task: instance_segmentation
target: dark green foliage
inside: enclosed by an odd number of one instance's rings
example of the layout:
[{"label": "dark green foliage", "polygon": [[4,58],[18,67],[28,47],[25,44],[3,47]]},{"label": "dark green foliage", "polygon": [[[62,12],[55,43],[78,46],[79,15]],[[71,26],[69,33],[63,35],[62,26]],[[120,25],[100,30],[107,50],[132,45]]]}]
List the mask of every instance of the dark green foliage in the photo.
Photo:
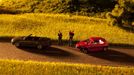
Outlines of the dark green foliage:
[{"label": "dark green foliage", "polygon": [[124,26],[122,25],[128,26],[132,26],[132,22],[134,21],[134,1],[130,0],[118,0],[118,4],[116,4],[114,9],[113,9],[111,14],[113,19],[115,19],[115,20],[117,24],[117,25]]},{"label": "dark green foliage", "polygon": [[[40,13],[40,12],[47,13],[49,12],[54,13],[70,12],[70,8],[69,10],[70,6],[70,1],[66,0],[27,0],[23,1],[19,0],[17,1],[14,0],[10,1],[6,1],[0,4],[1,8],[8,9],[12,9],[12,11],[16,10],[20,10],[22,14],[23,13],[29,13],[33,12],[31,13],[35,12]],[[8,5],[5,4],[10,4],[10,6]]]},{"label": "dark green foliage", "polygon": [[[4,0],[4,1],[0,3],[1,8],[3,9],[7,9],[8,10],[9,8],[11,12],[13,11],[17,11],[17,13],[29,13],[33,12],[40,13],[68,13],[82,15],[86,15],[90,16],[98,14],[99,15],[101,15],[97,13],[105,12],[109,11],[113,9],[115,4],[115,1],[109,0]],[[8,12],[6,13],[10,13],[10,12]],[[5,13],[4,11],[3,13]]]},{"label": "dark green foliage", "polygon": [[85,5],[84,7],[88,6],[86,7],[88,7],[88,11],[93,12],[103,12],[107,10],[108,11],[114,8],[114,6],[116,3],[116,1],[108,0],[84,0],[86,1],[81,0],[82,5],[81,3],[82,6]]}]

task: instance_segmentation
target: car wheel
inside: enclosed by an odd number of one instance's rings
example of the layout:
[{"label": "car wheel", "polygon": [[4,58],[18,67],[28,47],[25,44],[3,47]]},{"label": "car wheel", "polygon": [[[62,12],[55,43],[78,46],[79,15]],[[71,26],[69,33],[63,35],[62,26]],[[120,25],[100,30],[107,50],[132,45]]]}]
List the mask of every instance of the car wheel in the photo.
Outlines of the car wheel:
[{"label": "car wheel", "polygon": [[87,54],[88,53],[87,49],[82,48],[80,49],[83,53]]},{"label": "car wheel", "polygon": [[106,51],[108,50],[108,47],[104,47],[103,50]]},{"label": "car wheel", "polygon": [[17,42],[14,44],[16,47],[20,47],[20,43]]},{"label": "car wheel", "polygon": [[37,46],[38,49],[42,49],[44,47],[40,44],[38,45]]}]

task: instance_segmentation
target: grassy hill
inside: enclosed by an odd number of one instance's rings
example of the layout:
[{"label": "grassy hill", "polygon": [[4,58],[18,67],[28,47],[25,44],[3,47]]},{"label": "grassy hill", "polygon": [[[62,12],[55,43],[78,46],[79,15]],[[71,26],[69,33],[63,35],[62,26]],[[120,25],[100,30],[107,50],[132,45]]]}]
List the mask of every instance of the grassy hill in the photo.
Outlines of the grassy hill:
[{"label": "grassy hill", "polygon": [[[111,10],[115,4],[115,3],[110,2],[114,0],[79,0],[80,1],[80,5],[79,6],[77,2],[78,0],[0,0],[0,37],[22,36],[32,34],[35,36],[48,37],[52,39],[57,40],[57,34],[59,30],[63,33],[63,40],[68,40],[68,33],[70,30],[74,30],[75,36],[74,35],[74,40],[78,41],[79,40],[83,40],[88,38],[92,36],[98,36],[103,37],[111,43],[113,44],[117,44],[134,45],[134,34],[132,30],[125,30],[125,29],[118,26],[112,26],[108,24],[110,20],[106,19],[96,18],[93,17],[77,16],[80,15],[95,16],[104,17],[106,12],[111,11]],[[11,73],[12,74],[20,75],[22,71],[25,75],[30,74],[36,74],[34,75],[40,74],[59,75],[67,74],[68,75],[81,74],[79,75],[90,74],[111,74],[115,73],[116,74],[120,74],[124,75],[125,74],[130,75],[134,72],[133,69],[129,68],[118,68],[101,66],[83,65],[78,64],[50,63],[24,62],[8,60],[0,60],[0,74],[3,74],[2,73],[7,75]],[[23,13],[28,13],[26,14],[21,14]],[[51,71],[49,70],[47,69],[51,69]],[[49,14],[52,13],[54,14]],[[32,69],[30,68],[33,67]]]},{"label": "grassy hill", "polygon": [[112,1],[114,0],[100,0],[96,1],[92,0],[1,0],[0,3],[0,13],[10,13],[14,14],[19,13],[32,13],[30,12],[35,13],[67,13],[81,15],[95,16],[95,15],[97,16],[104,17],[104,16],[107,11],[111,11],[114,8],[115,2]]},{"label": "grassy hill", "polygon": [[45,13],[52,12],[58,12],[56,13],[61,12],[65,12],[65,9],[67,12],[68,4],[68,0],[65,0],[67,1],[63,3],[61,2],[59,1],[61,0],[2,0],[0,3],[1,8],[6,11],[9,11],[9,13],[22,13],[37,12],[47,12]]},{"label": "grassy hill", "polygon": [[107,19],[103,19],[90,17],[78,16],[69,15],[59,14],[42,14],[36,13],[38,14],[34,14],[30,13],[32,14],[28,14],[10,15],[5,15],[7,14],[0,15],[0,36],[19,36],[28,35],[32,33],[33,35],[40,36],[46,36],[56,40],[57,38],[57,34],[60,29],[63,34],[63,38],[64,40],[68,40],[68,33],[70,30],[74,30],[75,33],[74,40],[81,40],[89,38],[91,36],[100,36],[106,38],[110,43],[119,44],[125,44],[134,45],[134,36],[133,32],[124,30],[125,29],[120,28],[117,26],[110,26]]}]

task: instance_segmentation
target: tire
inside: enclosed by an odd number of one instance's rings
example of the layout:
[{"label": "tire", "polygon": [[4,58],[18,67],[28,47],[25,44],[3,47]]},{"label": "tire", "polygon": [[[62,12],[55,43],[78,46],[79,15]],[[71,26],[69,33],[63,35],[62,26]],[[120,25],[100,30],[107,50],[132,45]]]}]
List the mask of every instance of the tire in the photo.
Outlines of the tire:
[{"label": "tire", "polygon": [[20,44],[21,43],[17,42],[13,44],[17,47],[20,47]]},{"label": "tire", "polygon": [[38,45],[37,46],[38,49],[42,49],[44,47],[40,44]]},{"label": "tire", "polygon": [[103,50],[103,51],[107,51],[108,49],[108,47],[104,47]]},{"label": "tire", "polygon": [[82,50],[80,51],[86,54],[88,54],[88,50],[83,48],[79,49]]}]

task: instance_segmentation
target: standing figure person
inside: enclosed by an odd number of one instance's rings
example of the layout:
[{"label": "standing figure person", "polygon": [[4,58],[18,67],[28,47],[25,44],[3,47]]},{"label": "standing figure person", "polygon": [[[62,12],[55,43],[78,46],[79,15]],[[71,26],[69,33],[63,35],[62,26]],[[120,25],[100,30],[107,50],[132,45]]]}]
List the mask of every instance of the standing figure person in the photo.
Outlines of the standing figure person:
[{"label": "standing figure person", "polygon": [[72,46],[73,41],[74,31],[69,31],[69,46]]},{"label": "standing figure person", "polygon": [[58,45],[62,45],[62,34],[60,30],[58,33]]}]

